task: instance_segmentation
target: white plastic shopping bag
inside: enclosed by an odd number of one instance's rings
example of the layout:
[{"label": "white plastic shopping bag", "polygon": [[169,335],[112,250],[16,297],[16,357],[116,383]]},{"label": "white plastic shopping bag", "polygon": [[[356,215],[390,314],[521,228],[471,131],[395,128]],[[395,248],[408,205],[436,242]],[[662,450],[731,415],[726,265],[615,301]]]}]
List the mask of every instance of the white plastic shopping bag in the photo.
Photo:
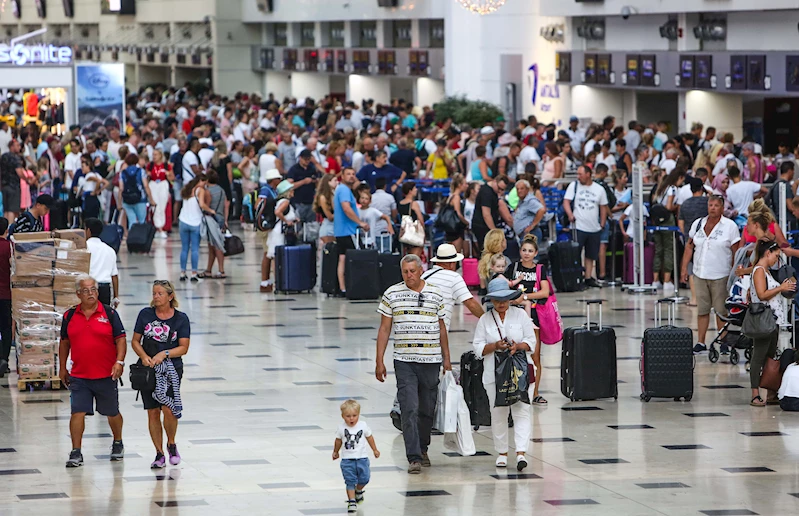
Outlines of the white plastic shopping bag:
[{"label": "white plastic shopping bag", "polygon": [[455,432],[444,432],[444,446],[449,449],[453,450],[464,456],[470,456],[475,454],[476,450],[471,431],[471,421],[468,407],[466,404],[461,386],[455,385],[455,390],[448,395],[448,402],[452,399],[457,399],[457,426]]},{"label": "white plastic shopping bag", "polygon": [[[436,410],[433,427],[441,432],[445,432],[447,427],[447,409],[449,408],[447,405],[447,396],[453,386],[456,386],[456,381],[451,371],[447,371],[439,383],[439,389]],[[450,419],[457,420],[457,407],[454,414],[450,415]]]}]

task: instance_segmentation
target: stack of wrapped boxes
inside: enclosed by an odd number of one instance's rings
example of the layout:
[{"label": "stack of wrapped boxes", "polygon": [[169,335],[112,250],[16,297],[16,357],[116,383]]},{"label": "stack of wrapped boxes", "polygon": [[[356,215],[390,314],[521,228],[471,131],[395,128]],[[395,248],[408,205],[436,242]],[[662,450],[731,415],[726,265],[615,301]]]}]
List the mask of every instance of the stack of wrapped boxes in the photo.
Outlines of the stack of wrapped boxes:
[{"label": "stack of wrapped boxes", "polygon": [[65,230],[50,232],[26,233],[13,236],[12,289],[12,313],[16,327],[16,355],[20,380],[48,380],[58,378],[58,351],[62,316],[66,310],[77,303],[75,282],[77,277],[89,273],[90,253],[86,250],[85,237],[83,230]]}]

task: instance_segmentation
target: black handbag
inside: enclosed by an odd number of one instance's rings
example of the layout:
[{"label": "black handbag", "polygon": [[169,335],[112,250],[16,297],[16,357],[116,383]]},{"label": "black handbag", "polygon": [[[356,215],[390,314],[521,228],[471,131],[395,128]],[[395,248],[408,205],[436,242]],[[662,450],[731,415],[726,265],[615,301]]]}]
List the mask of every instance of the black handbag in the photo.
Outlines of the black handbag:
[{"label": "black handbag", "polygon": [[150,392],[154,391],[156,385],[154,368],[143,365],[143,364],[137,363],[130,365],[129,379],[132,389],[139,391]]},{"label": "black handbag", "polygon": [[456,210],[451,204],[448,203],[440,208],[435,224],[436,227],[448,233],[459,233],[465,229],[465,226],[458,216]]},{"label": "black handbag", "polygon": [[225,238],[225,245],[224,256],[233,256],[244,253],[245,249],[242,241],[239,237],[235,235],[230,236]]},{"label": "black handbag", "polygon": [[749,306],[741,327],[741,332],[746,336],[752,339],[761,339],[769,336],[778,330],[778,326],[772,309],[768,304],[757,302],[751,302]]}]

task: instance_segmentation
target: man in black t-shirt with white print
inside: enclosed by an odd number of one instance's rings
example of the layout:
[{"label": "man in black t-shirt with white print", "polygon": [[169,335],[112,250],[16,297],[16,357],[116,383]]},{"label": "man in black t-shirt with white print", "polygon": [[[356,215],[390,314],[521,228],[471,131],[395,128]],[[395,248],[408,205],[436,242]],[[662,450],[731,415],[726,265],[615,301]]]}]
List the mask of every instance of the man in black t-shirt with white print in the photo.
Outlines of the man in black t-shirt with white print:
[{"label": "man in black t-shirt with white print", "polygon": [[501,220],[499,209],[499,196],[503,194],[507,188],[508,182],[507,176],[501,175],[481,186],[475,201],[475,206],[472,221],[472,230],[478,242],[479,249],[482,250],[485,237],[489,231],[496,228]]}]

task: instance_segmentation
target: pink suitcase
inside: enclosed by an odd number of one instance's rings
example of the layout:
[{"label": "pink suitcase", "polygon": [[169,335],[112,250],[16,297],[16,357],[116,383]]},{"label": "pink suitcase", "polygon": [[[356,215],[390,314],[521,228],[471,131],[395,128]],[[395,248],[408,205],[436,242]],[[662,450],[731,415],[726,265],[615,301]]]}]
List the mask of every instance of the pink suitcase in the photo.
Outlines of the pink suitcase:
[{"label": "pink suitcase", "polygon": [[465,258],[462,262],[462,269],[463,278],[467,286],[474,287],[479,286],[480,282],[478,271],[478,260],[475,258]]},{"label": "pink suitcase", "polygon": [[[623,269],[623,284],[632,284],[634,280],[633,245],[631,241],[624,244]],[[646,284],[652,284],[653,280],[653,267],[655,248],[654,243],[646,241],[644,255],[645,268],[644,275]]]}]

